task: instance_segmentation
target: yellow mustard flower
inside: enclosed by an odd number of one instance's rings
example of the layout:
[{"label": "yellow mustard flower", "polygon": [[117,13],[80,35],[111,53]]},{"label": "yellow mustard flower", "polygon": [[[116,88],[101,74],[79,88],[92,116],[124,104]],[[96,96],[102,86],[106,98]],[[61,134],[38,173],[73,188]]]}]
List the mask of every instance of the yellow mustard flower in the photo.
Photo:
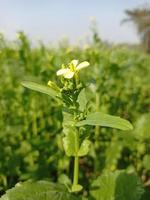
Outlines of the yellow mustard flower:
[{"label": "yellow mustard flower", "polygon": [[87,67],[89,66],[89,62],[85,61],[84,61],[79,64],[77,63],[80,61],[76,60],[72,60],[69,64],[68,68],[63,68],[57,71],[57,76],[64,76],[64,78],[69,79],[73,78],[74,74],[82,69]]}]

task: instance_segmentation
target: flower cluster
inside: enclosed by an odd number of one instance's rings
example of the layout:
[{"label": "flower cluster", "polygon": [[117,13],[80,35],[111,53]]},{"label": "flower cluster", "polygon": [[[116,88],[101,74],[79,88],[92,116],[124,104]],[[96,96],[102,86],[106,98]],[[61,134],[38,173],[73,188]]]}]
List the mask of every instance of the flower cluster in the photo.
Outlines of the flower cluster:
[{"label": "flower cluster", "polygon": [[67,79],[69,79],[73,78],[74,75],[80,71],[80,70],[89,66],[89,62],[85,61],[80,63],[79,65],[78,62],[80,61],[76,60],[72,60],[69,64],[67,68],[66,69],[64,65],[62,65],[62,69],[58,70],[56,74],[58,75],[56,76],[62,76]]}]

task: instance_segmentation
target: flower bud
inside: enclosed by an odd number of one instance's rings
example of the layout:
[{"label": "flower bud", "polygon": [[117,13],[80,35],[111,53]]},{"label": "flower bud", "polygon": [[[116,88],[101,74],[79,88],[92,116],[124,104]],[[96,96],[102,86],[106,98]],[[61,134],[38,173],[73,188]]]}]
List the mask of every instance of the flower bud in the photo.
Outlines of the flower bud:
[{"label": "flower bud", "polygon": [[47,85],[56,91],[59,91],[60,93],[60,88],[53,82],[52,81],[48,81],[48,84]]}]

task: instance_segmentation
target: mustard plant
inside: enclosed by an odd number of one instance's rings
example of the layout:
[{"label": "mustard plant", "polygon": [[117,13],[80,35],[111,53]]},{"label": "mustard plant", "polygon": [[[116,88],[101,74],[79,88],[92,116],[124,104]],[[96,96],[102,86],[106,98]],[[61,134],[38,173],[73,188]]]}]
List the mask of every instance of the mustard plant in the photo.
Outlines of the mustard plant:
[{"label": "mustard plant", "polygon": [[44,86],[37,83],[25,81],[22,82],[22,85],[33,90],[41,92],[49,95],[57,101],[61,102],[62,105],[63,121],[62,125],[63,129],[63,145],[66,155],[70,157],[74,157],[74,164],[73,179],[71,187],[70,186],[69,191],[73,192],[77,192],[82,190],[83,186],[79,184],[79,158],[87,155],[90,149],[90,143],[91,145],[90,136],[90,131],[89,127],[97,126],[101,126],[115,128],[122,130],[130,130],[133,128],[130,122],[117,116],[114,116],[107,114],[99,112],[90,112],[90,101],[86,94],[86,84],[81,81],[80,76],[80,71],[84,69],[84,70],[89,70],[84,68],[86,68],[90,66],[89,62],[85,61],[81,62],[80,64],[78,60],[73,60],[67,65],[62,64],[61,68],[55,73],[58,77],[58,84],[48,80],[48,86]]}]

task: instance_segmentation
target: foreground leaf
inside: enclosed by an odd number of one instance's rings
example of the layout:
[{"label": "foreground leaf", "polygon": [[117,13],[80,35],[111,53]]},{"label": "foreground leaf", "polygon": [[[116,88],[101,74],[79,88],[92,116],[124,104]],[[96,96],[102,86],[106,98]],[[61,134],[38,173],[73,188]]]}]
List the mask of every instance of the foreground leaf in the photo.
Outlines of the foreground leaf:
[{"label": "foreground leaf", "polygon": [[88,139],[84,139],[81,143],[79,147],[79,149],[77,149],[76,144],[78,139],[77,138],[78,131],[76,126],[75,125],[75,121],[73,115],[69,113],[65,112],[63,112],[63,131],[64,135],[63,140],[63,145],[65,152],[67,156],[74,156],[78,155],[79,157],[84,156],[89,152],[90,142]]},{"label": "foreground leaf", "polygon": [[64,129],[65,137],[63,139],[63,145],[65,152],[67,156],[75,156],[77,154],[76,145],[75,147],[76,139],[76,131],[75,127],[69,127],[71,128],[66,128]]},{"label": "foreground leaf", "polygon": [[88,115],[87,116],[86,120],[81,121],[76,124],[76,126],[82,126],[86,125],[101,126],[115,128],[122,130],[132,130],[133,128],[132,124],[128,121],[119,117],[107,114],[106,114],[99,112],[94,112],[96,113],[91,113]]},{"label": "foreground leaf", "polygon": [[42,85],[34,82],[28,81],[23,81],[21,84],[25,87],[38,92],[46,94],[52,97],[53,98],[60,97],[60,93],[57,91],[56,91],[53,89],[47,86]]},{"label": "foreground leaf", "polygon": [[78,152],[78,155],[79,157],[87,155],[89,151],[91,142],[87,139],[84,139],[86,140],[82,140],[84,141],[82,142]]},{"label": "foreground leaf", "polygon": [[98,179],[94,181],[92,185],[91,194],[95,199],[96,200],[140,200],[142,195],[144,192],[144,190],[141,183],[139,179],[136,175],[132,174],[127,174],[126,172],[122,171],[117,171],[114,173],[110,172],[106,172],[101,176],[97,178]]},{"label": "foreground leaf", "polygon": [[75,125],[74,127],[75,122],[72,114],[65,112],[63,112],[63,135],[64,133],[63,141],[63,145],[65,152],[67,156],[75,156],[77,152],[76,151],[75,143],[76,139],[76,133],[77,131]]},{"label": "foreground leaf", "polygon": [[[40,181],[36,182],[30,182],[20,183],[18,184],[13,188],[7,191],[6,194],[1,197],[0,200],[53,200],[77,200],[77,198],[73,195],[68,192],[65,186],[61,184],[57,184],[46,181]],[[79,200],[79,197],[78,198]]]}]

